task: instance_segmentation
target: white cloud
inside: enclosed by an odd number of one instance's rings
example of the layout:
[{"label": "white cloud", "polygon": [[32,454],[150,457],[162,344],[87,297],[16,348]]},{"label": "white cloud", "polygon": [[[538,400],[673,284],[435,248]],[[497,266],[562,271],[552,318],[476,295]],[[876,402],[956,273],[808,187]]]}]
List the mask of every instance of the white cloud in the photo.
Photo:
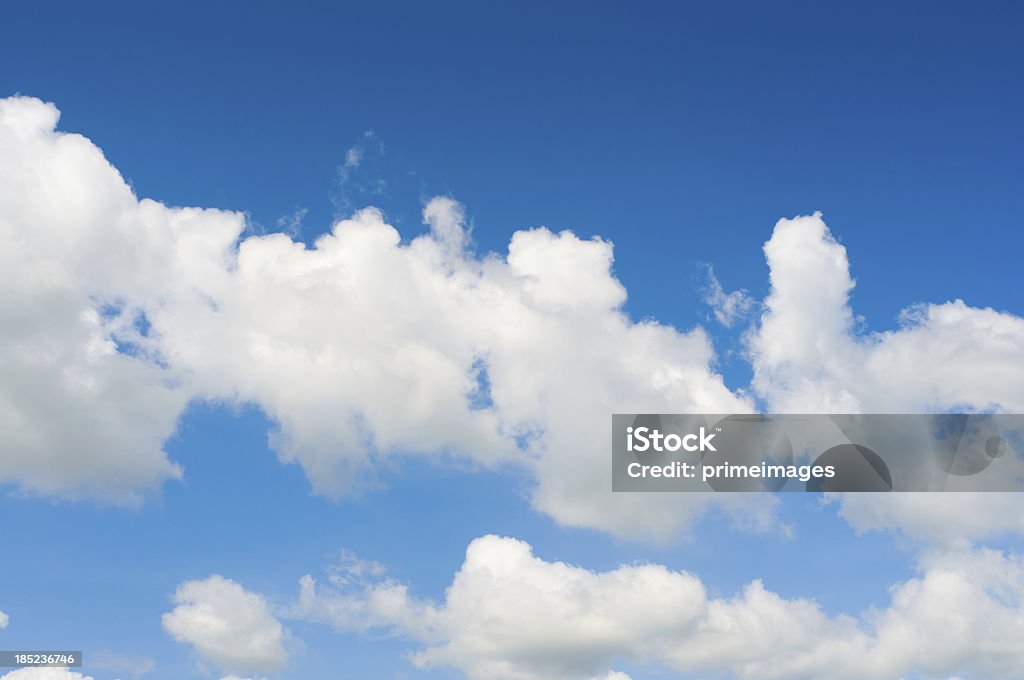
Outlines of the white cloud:
[{"label": "white cloud", "polygon": [[276,222],[277,229],[293,238],[297,238],[301,234],[303,221],[308,212],[308,208],[297,208],[291,213],[280,217]]},{"label": "white cloud", "polygon": [[859,533],[878,530],[898,533],[916,542],[940,545],[953,545],[975,542],[1008,533],[1024,535],[1024,499],[1017,493],[977,492],[956,493],[909,493],[887,494],[859,493],[838,495],[832,499],[839,502],[839,514]]},{"label": "white cloud", "polygon": [[77,672],[61,668],[25,668],[12,671],[0,676],[0,680],[93,680],[92,676],[87,676]]},{"label": "white cloud", "polygon": [[456,256],[461,254],[469,237],[466,221],[465,211],[462,205],[450,197],[438,196],[428,201],[423,211],[423,219],[425,224],[429,225],[431,233],[436,240],[449,256]]},{"label": "white cloud", "polygon": [[817,413],[854,413],[867,412],[914,413],[984,408],[1017,413],[1024,409],[1024,319],[1011,314],[971,307],[960,301],[908,307],[901,316],[902,326],[898,330],[864,335],[855,333],[855,317],[848,300],[854,286],[845,249],[832,235],[819,213],[809,216],[780,220],[764,249],[770,271],[771,289],[760,324],[749,340],[754,374],[753,387],[774,412]]},{"label": "white cloud", "polygon": [[345,167],[353,168],[358,167],[363,155],[363,147],[355,146],[348,149],[346,154]]},{"label": "white cloud", "polygon": [[[98,150],[82,137],[53,132],[57,110],[35,99],[5,99],[4,170],[12,179],[0,204],[6,271],[18,294],[9,299],[4,328],[25,334],[0,344],[7,409],[0,478],[36,493],[133,501],[141,494],[182,473],[160,450],[189,398],[257,403],[277,425],[270,437],[282,460],[301,464],[316,491],[337,496],[373,479],[376,465],[399,456],[455,457],[482,466],[519,464],[536,474],[535,505],[564,523],[665,538],[713,503],[762,508],[752,515],[770,522],[772,498],[718,499],[694,495],[611,495],[603,465],[611,411],[750,410],[750,403],[731,394],[713,369],[714,353],[702,329],[684,332],[650,321],[635,324],[620,311],[626,291],[611,273],[612,244],[540,228],[516,233],[505,257],[469,255],[464,210],[450,198],[433,199],[423,213],[431,232],[406,244],[377,210],[367,209],[339,222],[310,249],[281,233],[238,240],[245,224],[241,214],[169,208],[150,200],[138,201]],[[637,507],[657,509],[658,523],[635,521]],[[490,389],[480,408],[478,377],[484,375]],[[140,334],[134,321],[144,317],[149,331]],[[135,348],[131,353],[117,352],[115,341]]]},{"label": "white cloud", "polygon": [[[1024,319],[1007,313],[970,307],[961,301],[910,307],[901,316],[903,325],[896,331],[858,335],[849,297],[854,285],[845,248],[834,238],[819,214],[779,221],[764,249],[771,274],[771,290],[759,325],[750,336],[750,353],[755,375],[752,386],[773,413],[913,413],[989,409],[1015,413],[1024,409]],[[1017,494],[918,494],[848,494],[840,497],[840,513],[859,531],[881,529],[898,531],[916,540],[946,543],[978,539],[1010,531],[1024,533],[1024,496]]]},{"label": "white cloud", "polygon": [[747,317],[756,306],[756,300],[745,290],[741,289],[726,293],[713,268],[710,264],[707,268],[707,283],[704,289],[704,302],[710,306],[717,321],[728,328]]},{"label": "white cloud", "polygon": [[[27,97],[0,100],[0,155],[4,180],[0,187],[0,282],[8,293],[0,307],[0,423],[6,435],[0,445],[0,480],[17,483],[23,491],[74,498],[89,497],[136,503],[140,494],[181,473],[181,468],[168,461],[160,446],[174,430],[176,418],[195,390],[187,388],[189,369],[211,370],[232,348],[215,340],[207,328],[175,329],[174,325],[213,314],[211,306],[237,299],[231,322],[223,313],[217,326],[235,324],[234,337],[250,338],[240,349],[250,355],[195,381],[217,386],[209,391],[230,396],[245,389],[245,398],[259,398],[255,387],[222,382],[238,364],[281,353],[267,370],[310,370],[319,352],[338,337],[317,339],[315,328],[278,328],[284,309],[275,310],[266,327],[245,327],[263,290],[247,290],[245,275],[232,278],[234,249],[245,222],[240,214],[169,208],[152,201],[137,201],[124,181],[86,138],[53,131],[58,115],[54,107]],[[303,404],[293,403],[278,441],[352,438],[347,454],[357,458],[366,441],[353,427],[360,415],[345,404],[325,404],[320,413],[300,414]],[[337,356],[372,373],[375,363],[390,360],[387,350],[374,355],[372,345],[353,346],[359,334],[351,328]],[[258,259],[286,243],[302,251],[302,246],[279,236],[246,241],[247,272],[259,277],[258,268],[276,264]],[[171,329],[176,351],[201,357],[208,349],[215,350],[207,367],[196,361],[168,367],[160,333]],[[416,382],[415,370],[445,361],[436,352],[406,351],[396,371],[414,374],[405,383]],[[315,486],[318,468],[328,488],[340,463],[315,461],[312,454],[306,458]],[[288,306],[304,284],[283,285],[277,302]],[[302,323],[325,308],[308,304],[294,321]],[[134,322],[144,316],[151,325],[147,337],[139,335]],[[449,374],[449,383],[460,389],[469,378]],[[345,387],[354,402],[364,386],[352,384]],[[323,422],[328,413],[341,416],[337,429]],[[337,373],[325,376],[325,383],[359,376]],[[319,303],[337,306],[329,287]],[[115,341],[133,346],[133,353],[117,352]],[[329,257],[323,259],[322,274],[331,276]],[[299,257],[299,269],[314,263],[307,257]],[[280,271],[285,280],[301,273]],[[304,376],[292,374],[293,389]],[[377,302],[353,300],[354,307]],[[316,288],[327,281],[307,281]],[[271,336],[257,337],[268,328]]]},{"label": "white cloud", "polygon": [[234,581],[215,575],[206,579],[186,582],[178,587],[174,596],[175,609],[163,615],[163,627],[176,641],[192,645],[200,657],[231,673],[268,672],[284,667],[288,659],[286,644],[290,635],[273,614],[262,596],[248,591]]},{"label": "white cloud", "polygon": [[355,201],[363,201],[369,195],[383,195],[387,187],[387,181],[379,175],[380,166],[385,154],[385,147],[373,130],[367,130],[361,136],[360,141],[346,151],[344,161],[338,168],[338,193],[334,198],[336,206],[345,213],[351,212]]},{"label": "white cloud", "polygon": [[[58,110],[35,99],[16,97],[0,101],[0,278],[0,429],[0,482],[19,484],[21,492],[77,498],[90,497],[123,503],[138,503],[142,494],[181,474],[180,467],[168,461],[162,448],[189,396],[180,386],[180,375],[152,358],[158,348],[135,329],[145,300],[168,293],[176,272],[198,274],[208,264],[182,253],[184,245],[227,235],[226,246],[242,228],[241,216],[213,211],[171,210],[150,201],[137,201],[124,181],[89,141],[77,135],[54,133]],[[130,354],[116,351],[115,341],[135,348]]]},{"label": "white cloud", "polygon": [[[430,232],[408,242],[372,208],[339,221],[310,248],[281,233],[241,238],[246,222],[240,213],[170,207],[137,197],[95,146],[81,136],[56,132],[57,108],[26,97],[0,101],[0,286],[8,292],[0,307],[0,479],[23,493],[133,503],[183,472],[162,450],[187,402],[205,399],[258,405],[275,424],[269,439],[283,461],[301,464],[315,492],[338,496],[375,481],[375,471],[412,454],[484,467],[515,465],[533,474],[532,503],[562,524],[597,528],[625,536],[665,540],[713,505],[740,510],[734,515],[763,529],[772,524],[774,497],[755,495],[611,494],[605,464],[612,412],[747,412],[753,401],[729,390],[715,370],[716,354],[703,328],[681,331],[654,321],[633,322],[621,311],[627,292],[612,273],[612,245],[540,227],[515,233],[505,256],[470,253],[465,209],[451,198],[434,198],[423,210]],[[776,412],[954,409],[969,405],[1018,411],[1024,402],[1024,319],[958,302],[910,308],[899,331],[857,336],[848,299],[853,284],[845,251],[817,215],[780,221],[765,248],[773,284],[761,321],[749,334],[754,393]],[[727,320],[748,302],[722,290],[717,307]]]},{"label": "white cloud", "polygon": [[343,189],[349,182],[353,171],[359,167],[363,159],[364,153],[364,148],[359,145],[355,145],[346,151],[344,163],[338,169],[339,186]]},{"label": "white cloud", "polygon": [[6,628],[9,624],[9,616],[4,612],[0,609],[0,629]]},{"label": "white cloud", "polygon": [[889,607],[852,616],[827,616],[814,601],[782,598],[755,580],[732,598],[712,598],[698,576],[655,565],[632,565],[601,573],[539,558],[521,541],[490,536],[473,541],[441,604],[415,599],[405,585],[388,580],[338,588],[320,585],[304,576],[294,615],[345,630],[385,629],[407,636],[423,646],[410,657],[418,667],[455,667],[472,680],[568,680],[598,677],[620,678],[608,669],[619,658],[685,673],[726,673],[749,680],[820,678],[879,680],[918,674],[933,678],[959,672],[977,678],[1006,678],[1024,664],[1024,650],[1018,642],[1024,631],[1024,560],[994,551],[966,549],[928,554],[919,561],[917,576],[892,587]]}]

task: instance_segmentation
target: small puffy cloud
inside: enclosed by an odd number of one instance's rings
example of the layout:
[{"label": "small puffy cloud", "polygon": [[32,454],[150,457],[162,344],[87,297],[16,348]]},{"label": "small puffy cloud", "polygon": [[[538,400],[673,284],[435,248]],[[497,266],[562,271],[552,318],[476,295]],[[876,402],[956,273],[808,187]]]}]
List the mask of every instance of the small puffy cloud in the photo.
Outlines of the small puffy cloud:
[{"label": "small puffy cloud", "polygon": [[173,600],[177,607],[162,617],[163,627],[176,641],[192,645],[200,657],[231,673],[269,672],[283,667],[289,659],[286,647],[288,632],[272,613],[266,600],[258,594],[250,592],[234,581],[215,575],[206,579],[186,582],[177,587]]},{"label": "small puffy cloud", "polygon": [[0,629],[6,628],[9,624],[9,616],[4,612],[0,609]]},{"label": "small puffy cloud", "polygon": [[630,565],[602,573],[538,558],[525,542],[490,535],[473,542],[441,603],[415,599],[404,584],[386,580],[339,588],[317,584],[311,577],[303,577],[293,615],[349,631],[382,628],[405,636],[423,645],[410,657],[418,667],[456,667],[472,680],[563,680],[628,677],[609,669],[619,658],[687,674],[725,674],[751,680],[792,680],[823,677],[854,680],[880,680],[909,676],[946,677],[959,672],[975,678],[1006,678],[1024,663],[1024,650],[1018,642],[1024,632],[1024,560],[992,550],[961,549],[927,554],[917,564],[917,576],[892,586],[889,606],[855,615],[829,616],[812,600],[783,598],[756,580],[731,597],[712,597],[698,576],[657,565]]}]

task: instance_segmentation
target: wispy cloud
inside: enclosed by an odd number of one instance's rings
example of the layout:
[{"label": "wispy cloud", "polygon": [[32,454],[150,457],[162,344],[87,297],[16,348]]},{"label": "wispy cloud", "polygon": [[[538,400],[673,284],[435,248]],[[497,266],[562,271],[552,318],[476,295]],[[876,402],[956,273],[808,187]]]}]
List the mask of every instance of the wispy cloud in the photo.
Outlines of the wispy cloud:
[{"label": "wispy cloud", "polygon": [[387,148],[378,138],[375,130],[366,130],[359,141],[345,152],[344,160],[337,170],[338,182],[333,200],[341,213],[351,213],[355,206],[371,197],[384,195],[388,187],[387,182],[383,175],[383,163]]},{"label": "wispy cloud", "polygon": [[292,213],[282,216],[276,221],[277,230],[284,233],[294,238],[301,236],[303,221],[308,213],[308,208],[296,208]]},{"label": "wispy cloud", "polygon": [[756,308],[757,302],[746,290],[741,289],[730,292],[726,292],[715,274],[713,266],[709,264],[706,268],[706,284],[703,289],[703,298],[705,303],[710,306],[717,321],[727,328],[733,327],[736,323],[746,320]]}]

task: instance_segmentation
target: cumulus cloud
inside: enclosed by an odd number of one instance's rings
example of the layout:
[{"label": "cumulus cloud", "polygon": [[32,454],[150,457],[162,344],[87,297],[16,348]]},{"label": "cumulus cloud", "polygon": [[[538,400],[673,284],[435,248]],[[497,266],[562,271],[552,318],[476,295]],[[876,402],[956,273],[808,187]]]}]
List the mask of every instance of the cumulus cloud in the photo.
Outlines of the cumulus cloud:
[{"label": "cumulus cloud", "polygon": [[[761,320],[749,337],[754,390],[772,413],[910,413],[985,410],[1019,413],[1024,407],[1024,319],[1008,313],[971,307],[959,300],[939,304],[910,306],[902,313],[900,329],[878,333],[858,333],[849,297],[855,285],[845,247],[836,240],[819,214],[779,221],[764,248],[772,285]],[[946,543],[979,539],[1009,531],[1024,532],[1024,496],[1017,494],[851,494],[840,496],[840,514],[859,531],[894,530],[916,540]]]},{"label": "cumulus cloud", "polygon": [[[620,310],[626,292],[610,273],[611,245],[541,228],[515,234],[506,257],[473,258],[461,252],[465,230],[461,206],[445,198],[431,200],[424,213],[432,231],[405,244],[377,210],[364,210],[338,224],[310,250],[281,235],[248,238],[240,244],[233,268],[205,292],[213,305],[168,306],[152,316],[169,363],[187,368],[202,394],[258,403],[278,425],[271,439],[283,460],[302,464],[316,491],[336,496],[371,478],[377,466],[415,452],[439,460],[453,456],[487,467],[510,463],[532,467],[538,479],[534,503],[565,523],[668,535],[707,501],[700,497],[638,498],[609,494],[603,458],[612,411],[640,407],[653,410],[717,405],[726,411],[750,408],[731,394],[711,368],[714,353],[703,331],[682,332],[654,323],[633,324]],[[655,527],[638,525],[629,509],[642,503],[663,507],[666,520]],[[484,404],[474,401],[482,372],[490,389]]]},{"label": "cumulus cloud", "polygon": [[206,579],[185,582],[178,587],[173,597],[176,607],[162,617],[163,627],[176,641],[192,645],[201,658],[214,664],[230,673],[269,672],[283,667],[288,660],[287,644],[289,633],[272,613],[267,602],[262,596],[248,591],[232,580],[214,574]]},{"label": "cumulus cloud", "polygon": [[[192,237],[209,238],[219,221],[241,223],[239,216],[167,209],[151,202],[138,202],[118,173],[85,137],[53,132],[59,114],[54,106],[27,97],[0,99],[0,287],[5,291],[0,306],[0,445],[0,482],[17,483],[23,492],[70,497],[100,497],[117,502],[137,503],[143,493],[181,475],[181,468],[168,461],[161,445],[174,430],[176,418],[189,397],[177,386],[175,374],[147,355],[148,343],[138,332],[141,298],[159,289],[176,254],[173,233],[203,227]],[[117,352],[118,342],[133,351]]]},{"label": "cumulus cloud", "polygon": [[[429,232],[407,241],[372,207],[340,219],[311,248],[283,233],[242,237],[246,222],[240,213],[167,206],[137,197],[87,138],[57,131],[58,110],[33,98],[0,100],[0,284],[9,292],[0,305],[0,479],[24,493],[132,504],[184,472],[162,449],[187,403],[197,400],[255,404],[274,422],[269,441],[283,462],[301,464],[315,492],[338,497],[376,482],[377,471],[413,455],[482,467],[516,466],[533,475],[532,504],[562,524],[597,528],[625,536],[665,540],[714,504],[742,510],[735,515],[763,529],[772,524],[774,498],[761,495],[611,494],[607,474],[607,446],[612,412],[751,412],[755,402],[723,385],[710,338],[701,327],[683,331],[652,320],[633,322],[623,310],[627,291],[612,273],[613,248],[607,241],[539,228],[515,232],[504,255],[472,253],[464,207],[449,197],[434,197],[423,209]],[[818,214],[779,222],[764,249],[771,272],[771,292],[748,336],[755,397],[775,412],[911,411],[970,408],[1019,410],[1024,402],[1024,319],[957,301],[909,308],[898,331],[856,334],[848,296],[854,284],[845,252]],[[736,321],[750,300],[719,289],[715,305],[723,319]]]},{"label": "cumulus cloud", "polygon": [[6,628],[9,624],[9,616],[4,612],[0,609],[0,629]]},{"label": "cumulus cloud", "polygon": [[[409,455],[459,459],[481,466],[518,465],[535,474],[534,504],[561,522],[665,538],[713,502],[762,508],[757,518],[769,518],[772,499],[611,495],[603,462],[612,411],[751,410],[751,403],[731,393],[716,373],[710,340],[701,328],[685,332],[653,321],[634,323],[622,311],[626,291],[611,272],[612,244],[540,228],[515,233],[504,256],[471,254],[464,209],[449,197],[434,198],[423,211],[430,232],[406,243],[378,210],[366,209],[338,222],[310,248],[282,233],[241,238],[245,220],[237,213],[172,208],[136,197],[88,139],[55,131],[57,109],[32,98],[4,99],[2,124],[4,183],[0,217],[5,276],[18,294],[5,299],[0,394],[6,436],[0,452],[0,478],[32,493],[136,502],[141,494],[183,473],[160,449],[189,399],[257,403],[275,423],[270,442],[284,461],[301,464],[316,492],[337,496],[374,481],[376,468]],[[639,507],[658,509],[658,523],[636,523]]]},{"label": "cumulus cloud", "polygon": [[918,563],[916,576],[892,587],[889,606],[852,615],[829,616],[812,600],[783,598],[756,580],[730,598],[712,598],[698,576],[657,565],[628,565],[604,573],[538,558],[525,542],[490,536],[473,541],[442,602],[415,599],[404,584],[388,580],[334,587],[303,577],[294,615],[348,631],[384,628],[423,645],[410,656],[419,668],[455,667],[472,680],[564,680],[624,677],[609,668],[619,658],[683,673],[726,673],[751,680],[820,678],[887,679],[919,674],[934,678],[959,672],[978,678],[1005,678],[1024,663],[1024,651],[1018,643],[1024,632],[1024,560],[997,551],[968,549],[926,554]]},{"label": "cumulus cloud", "polygon": [[764,250],[770,273],[771,288],[760,323],[750,339],[751,362],[755,372],[753,387],[773,412],[810,413],[857,413],[866,412],[911,413],[972,410],[1021,411],[1024,407],[1024,319],[991,309],[970,307],[961,300],[908,307],[901,315],[902,327],[893,331],[865,334],[855,333],[855,316],[848,300],[854,284],[845,247],[834,238],[819,212],[811,216],[780,220]]}]

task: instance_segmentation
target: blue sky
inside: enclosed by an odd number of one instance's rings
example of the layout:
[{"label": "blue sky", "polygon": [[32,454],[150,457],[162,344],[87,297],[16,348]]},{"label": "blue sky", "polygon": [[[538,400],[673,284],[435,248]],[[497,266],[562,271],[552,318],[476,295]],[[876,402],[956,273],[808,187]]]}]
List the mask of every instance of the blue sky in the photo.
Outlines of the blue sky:
[{"label": "blue sky", "polygon": [[[987,282],[1013,266],[1012,248],[960,249],[963,230],[983,225],[993,244],[1012,243],[1022,156],[1018,26],[1021,10],[1013,3],[898,3],[847,7],[806,3],[626,7],[617,3],[483,6],[477,3],[346,5],[223,2],[201,7],[140,8],[131,3],[105,3],[102,10],[65,2],[44,15],[25,5],[5,9],[2,87],[59,103],[64,128],[84,132],[100,146],[140,194],[175,204],[242,209],[268,228],[298,207],[309,208],[304,237],[329,227],[337,168],[364,131],[373,129],[389,149],[385,171],[396,178],[416,172],[383,206],[416,231],[421,197],[450,192],[471,208],[481,249],[502,250],[512,230],[544,224],[636,243],[617,252],[616,269],[629,287],[633,312],[690,324],[700,311],[690,280],[695,261],[713,262],[725,283],[764,293],[765,271],[759,248],[776,219],[821,209],[857,257],[859,310],[885,326],[906,301],[978,296],[975,302],[1013,310],[1017,299]],[[956,252],[957,275],[930,276],[922,269]],[[672,286],[680,302],[666,305],[663,291]]]},{"label": "blue sky", "polygon": [[[1020,365],[1023,9],[1014,3],[52,3],[46,11],[18,2],[4,7],[0,21],[0,97],[21,94],[54,103],[62,112],[58,129],[85,135],[142,197],[171,205],[242,211],[248,222],[241,238],[283,230],[291,216],[302,215],[291,235],[311,246],[336,220],[368,205],[379,206],[405,242],[431,231],[420,214],[433,196],[453,196],[473,226],[469,261],[491,252],[504,257],[516,230],[545,226],[614,242],[614,275],[629,293],[623,310],[684,331],[705,327],[726,387],[761,406],[782,408],[796,397],[750,383],[759,365],[767,377],[789,368],[774,361],[772,336],[749,344],[771,287],[763,246],[779,220],[822,211],[857,280],[850,304],[859,321],[853,337],[897,328],[899,311],[913,304],[963,300],[970,309],[992,307],[1008,330],[1008,347],[951,339],[976,349],[964,355],[965,374]],[[943,543],[914,510],[884,518],[817,498],[783,497],[776,508],[713,508],[661,541],[626,535],[598,520],[569,520],[572,508],[551,509],[533,495],[540,474],[511,464],[431,462],[416,455],[380,466],[378,488],[357,489],[339,500],[311,493],[312,462],[300,456],[290,465],[267,435],[284,417],[275,418],[272,397],[235,403],[225,394],[248,390],[241,381],[213,399],[189,399],[163,449],[186,473],[149,493],[139,508],[34,492],[19,472],[1,467],[0,525],[7,546],[0,557],[0,608],[11,620],[0,632],[0,648],[83,648],[89,674],[98,680],[131,676],[127,671],[88,666],[90,652],[148,660],[141,678],[224,677],[234,671],[195,647],[175,640],[161,620],[182,582],[221,574],[260,594],[298,642],[284,667],[238,673],[282,678],[486,677],[470,661],[417,669],[406,656],[430,644],[400,625],[335,632],[310,616],[292,615],[300,576],[323,580],[343,549],[384,564],[388,575],[436,603],[443,599],[472,539],[494,533],[528,542],[545,562],[564,561],[599,573],[647,561],[698,574],[712,597],[732,598],[755,578],[783,598],[815,599],[828,617],[890,606],[890,587],[928,569],[926,556]],[[616,652],[612,667],[634,678],[735,676],[737,666],[672,671],[672,662]],[[710,263],[726,291],[745,290],[757,301],[750,316],[727,329],[704,300]],[[898,403],[923,409],[974,405],[975,383],[927,385]],[[982,540],[1011,556],[1020,548],[1016,526],[997,526],[989,533],[963,528],[965,541],[978,549]],[[984,401],[1007,411],[1024,404],[1014,373]],[[737,528],[746,513],[773,515],[768,529]],[[805,399],[824,401],[832,382]],[[347,154],[357,148],[358,162],[345,169]],[[984,658],[963,667],[989,669]]]}]

